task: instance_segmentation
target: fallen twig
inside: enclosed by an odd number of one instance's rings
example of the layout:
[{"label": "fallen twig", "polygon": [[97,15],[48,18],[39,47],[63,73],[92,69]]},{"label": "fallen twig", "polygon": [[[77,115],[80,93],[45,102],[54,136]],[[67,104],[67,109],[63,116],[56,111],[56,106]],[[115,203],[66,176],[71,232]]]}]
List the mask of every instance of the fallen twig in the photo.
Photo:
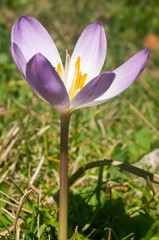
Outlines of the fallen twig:
[{"label": "fallen twig", "polygon": [[23,206],[23,205],[30,194],[33,190],[34,189],[31,189],[25,193],[22,198],[20,202],[16,213],[14,225],[13,232],[13,240],[15,240],[16,227],[17,225],[19,215]]},{"label": "fallen twig", "polygon": [[30,185],[34,185],[33,184],[40,170],[45,159],[45,158],[43,155],[38,165],[38,167],[37,167],[35,172],[30,181]]},{"label": "fallen twig", "polygon": [[[137,167],[129,164],[118,161],[106,159],[104,159],[104,160],[92,162],[84,165],[75,172],[69,179],[69,186],[70,186],[84,173],[89,169],[102,166],[114,166],[118,167],[123,170],[125,170],[133,174],[143,178],[146,179],[150,179],[150,181],[155,183],[159,184],[159,176],[158,174],[154,174]],[[59,196],[59,189],[53,196],[54,200],[57,201]]]}]

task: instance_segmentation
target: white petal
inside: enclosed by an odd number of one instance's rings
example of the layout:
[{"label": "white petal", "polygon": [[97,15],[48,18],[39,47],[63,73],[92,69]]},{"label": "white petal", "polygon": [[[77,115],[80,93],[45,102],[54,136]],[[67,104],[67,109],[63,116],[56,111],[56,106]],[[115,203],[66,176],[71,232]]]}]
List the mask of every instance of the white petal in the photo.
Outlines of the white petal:
[{"label": "white petal", "polygon": [[82,33],[76,45],[70,60],[70,66],[68,78],[68,83],[67,88],[70,89],[74,74],[75,70],[75,64],[77,60],[78,57],[80,57],[80,69],[82,73],[82,75],[86,73],[88,74],[85,85],[86,84],[95,77],[99,74],[103,66],[105,59],[107,46],[106,37],[103,26],[100,22],[97,22],[87,26]]}]

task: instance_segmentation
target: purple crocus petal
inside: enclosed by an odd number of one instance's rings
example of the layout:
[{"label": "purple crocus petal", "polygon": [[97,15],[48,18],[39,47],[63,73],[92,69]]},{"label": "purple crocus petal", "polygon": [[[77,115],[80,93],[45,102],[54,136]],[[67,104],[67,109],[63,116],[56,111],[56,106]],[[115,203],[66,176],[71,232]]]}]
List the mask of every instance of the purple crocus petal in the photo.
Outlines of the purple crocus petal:
[{"label": "purple crocus petal", "polygon": [[[27,62],[18,46],[14,43],[11,43],[11,53],[14,61],[18,69],[24,78],[26,79],[26,70]],[[35,88],[34,91],[39,97],[43,99],[36,90]]]},{"label": "purple crocus petal", "polygon": [[26,72],[26,78],[29,84],[36,94],[37,94],[45,100],[52,105],[60,112],[66,111],[69,107],[69,98],[65,87],[64,84],[55,69],[45,57],[39,53],[35,55],[34,55],[28,63],[27,65]]},{"label": "purple crocus petal", "polygon": [[87,83],[92,79],[97,76],[100,72],[104,63],[106,55],[106,51],[107,47],[106,37],[103,26],[100,22],[96,22],[92,24],[87,26],[82,33],[76,45],[70,60],[70,69],[68,79],[68,85],[67,87],[69,91],[72,82],[75,70],[75,64],[77,60],[79,56],[81,60],[80,63],[80,70],[82,74],[86,73],[88,74],[86,82]]},{"label": "purple crocus petal", "polygon": [[133,81],[141,74],[145,67],[150,53],[150,49],[149,48],[145,48],[133,56],[122,65],[113,71],[116,75],[116,77],[107,92],[93,102],[88,104],[87,105],[82,107],[93,106],[98,105],[105,102],[118,95],[130,86]]},{"label": "purple crocus petal", "polygon": [[11,53],[14,61],[18,69],[24,78],[26,78],[26,66],[27,62],[18,46],[14,43],[11,43]]},{"label": "purple crocus petal", "polygon": [[11,42],[13,42],[18,45],[27,62],[37,53],[40,53],[47,58],[54,67],[56,67],[59,62],[62,66],[62,64],[60,56],[56,47],[50,36],[46,30],[41,24],[39,21],[31,17],[23,16],[21,16],[16,22],[13,27],[11,33]]},{"label": "purple crocus petal", "polygon": [[83,105],[86,104],[87,104],[93,101],[97,98],[103,95],[108,89],[111,85],[115,77],[115,74],[111,72],[106,72],[98,76],[92,80],[78,92],[78,94],[72,99],[71,104],[71,108],[78,108]]}]

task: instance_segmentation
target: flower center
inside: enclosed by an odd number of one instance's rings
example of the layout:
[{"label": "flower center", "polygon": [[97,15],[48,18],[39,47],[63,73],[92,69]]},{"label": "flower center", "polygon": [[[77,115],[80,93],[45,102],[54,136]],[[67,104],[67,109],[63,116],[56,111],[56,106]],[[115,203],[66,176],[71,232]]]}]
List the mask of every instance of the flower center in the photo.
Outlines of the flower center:
[{"label": "flower center", "polygon": [[[75,65],[75,71],[71,87],[69,95],[70,100],[72,100],[78,92],[78,91],[82,89],[85,83],[87,77],[87,73],[82,74],[80,70],[80,62],[81,58],[79,57],[78,56]],[[67,89],[67,80],[69,67],[70,57],[66,49],[66,60],[64,74],[64,79],[63,79],[66,87]],[[62,73],[61,63],[58,63],[57,68],[56,70],[62,80],[63,71]]]}]

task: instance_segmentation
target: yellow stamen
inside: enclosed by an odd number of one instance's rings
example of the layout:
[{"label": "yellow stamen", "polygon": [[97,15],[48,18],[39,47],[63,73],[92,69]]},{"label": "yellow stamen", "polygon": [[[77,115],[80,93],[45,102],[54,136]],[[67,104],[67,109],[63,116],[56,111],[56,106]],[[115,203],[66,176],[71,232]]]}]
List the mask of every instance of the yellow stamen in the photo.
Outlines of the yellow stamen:
[{"label": "yellow stamen", "polygon": [[75,65],[75,71],[79,72],[80,66],[80,57],[78,57]]},{"label": "yellow stamen", "polygon": [[60,77],[61,79],[62,77],[62,72],[61,63],[58,63],[57,68],[57,70],[56,70]]},{"label": "yellow stamen", "polygon": [[82,77],[80,81],[79,88],[80,89],[82,89],[85,83],[87,77],[87,73],[85,73]]},{"label": "yellow stamen", "polygon": [[77,74],[75,81],[74,88],[74,90],[78,90],[81,77],[81,73],[80,70]]},{"label": "yellow stamen", "polygon": [[71,87],[69,97],[71,101],[75,96],[78,93],[79,89],[82,89],[85,83],[87,76],[86,72],[82,77],[82,74],[80,70],[80,57],[78,57],[76,62],[75,65],[75,71],[74,76]]}]

